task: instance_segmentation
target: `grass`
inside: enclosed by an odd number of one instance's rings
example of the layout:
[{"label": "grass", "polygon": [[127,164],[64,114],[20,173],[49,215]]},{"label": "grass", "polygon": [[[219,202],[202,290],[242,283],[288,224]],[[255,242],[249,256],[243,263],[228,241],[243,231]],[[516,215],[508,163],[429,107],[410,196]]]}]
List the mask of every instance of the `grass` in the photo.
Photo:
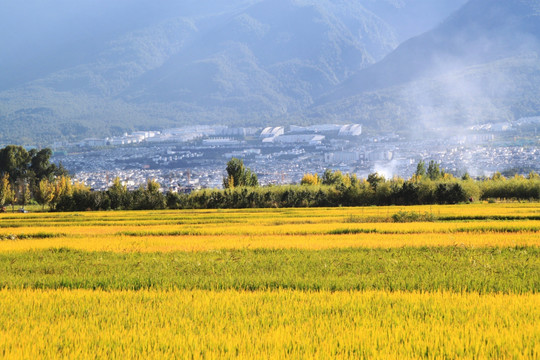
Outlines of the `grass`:
[{"label": "grass", "polygon": [[200,252],[138,253],[119,254],[108,252],[91,252],[77,251],[64,248],[39,251],[0,254],[0,288],[81,289],[125,290],[130,289],[195,289],[218,290],[231,289],[252,291],[274,289],[319,290],[343,291],[375,289],[389,291],[444,291],[490,293],[537,293],[540,288],[540,249],[523,247],[513,248],[482,248],[476,249],[456,247],[430,248],[424,248],[303,250],[231,250]]}]

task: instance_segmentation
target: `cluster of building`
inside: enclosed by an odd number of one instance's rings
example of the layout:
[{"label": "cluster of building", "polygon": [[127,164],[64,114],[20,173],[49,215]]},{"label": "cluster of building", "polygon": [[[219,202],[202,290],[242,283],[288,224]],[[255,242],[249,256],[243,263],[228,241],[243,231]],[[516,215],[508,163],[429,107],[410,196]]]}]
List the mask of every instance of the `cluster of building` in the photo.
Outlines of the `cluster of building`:
[{"label": "cluster of building", "polygon": [[138,141],[117,146],[87,147],[55,153],[53,161],[60,162],[74,174],[76,179],[86,183],[95,189],[107,189],[117,175],[127,186],[133,189],[151,179],[158,181],[164,190],[189,191],[199,188],[221,188],[225,174],[226,162],[233,157],[241,158],[257,174],[262,185],[296,183],[307,173],[322,173],[327,169],[338,170],[364,177],[375,171],[387,177],[398,176],[408,178],[413,174],[419,161],[435,160],[448,171],[458,175],[467,172],[473,176],[488,176],[494,172],[517,167],[540,171],[540,139],[535,132],[536,126],[540,124],[540,117],[521,120],[510,127],[495,125],[483,124],[452,136],[427,136],[414,139],[405,139],[394,133],[380,134],[376,136],[363,135],[361,124],[337,125],[332,124],[303,127],[231,128],[223,126],[195,126],[161,131],[137,132],[122,138],[137,138]]},{"label": "cluster of building", "polygon": [[217,143],[230,141],[234,143],[233,138],[253,136],[260,130],[256,128],[244,127],[232,128],[225,126],[213,126],[200,125],[179,128],[175,128],[158,131],[137,131],[130,134],[126,133],[121,136],[102,138],[87,138],[75,143],[56,142],[52,145],[53,149],[78,147],[83,148],[112,147],[143,143],[149,144],[164,143],[186,143],[202,139],[210,143],[215,142]]},{"label": "cluster of building", "polygon": [[317,125],[305,127],[291,125],[288,133],[286,133],[284,127],[268,127],[262,130],[259,136],[262,140],[263,143],[299,144],[317,145],[321,145],[327,136],[334,137],[356,137],[362,135],[362,125],[358,124],[339,125],[335,124],[326,124],[324,125]]},{"label": "cluster of building", "polygon": [[301,144],[320,145],[328,137],[359,137],[362,133],[362,125],[358,124],[340,125],[332,124],[303,127],[292,125],[287,132],[284,127],[267,127],[263,129],[251,127],[232,127],[218,125],[214,126],[204,125],[169,129],[158,131],[138,131],[120,136],[100,139],[96,138],[87,138],[75,143],[55,142],[52,149],[71,148],[89,148],[112,147],[143,143],[148,144],[171,143],[188,143],[199,140],[206,146],[228,146],[241,145],[246,137],[259,137],[263,143]]}]

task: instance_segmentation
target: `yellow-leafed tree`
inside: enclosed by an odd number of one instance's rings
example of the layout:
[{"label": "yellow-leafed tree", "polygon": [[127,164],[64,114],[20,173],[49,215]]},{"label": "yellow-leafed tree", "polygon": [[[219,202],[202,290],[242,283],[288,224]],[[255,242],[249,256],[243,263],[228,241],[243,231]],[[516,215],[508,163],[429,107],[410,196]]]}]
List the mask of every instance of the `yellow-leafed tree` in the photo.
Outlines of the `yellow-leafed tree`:
[{"label": "yellow-leafed tree", "polygon": [[52,202],[55,195],[55,184],[51,183],[48,179],[44,178],[39,183],[37,188],[35,189],[34,194],[35,200],[44,208]]},{"label": "yellow-leafed tree", "polygon": [[319,185],[321,182],[319,177],[317,173],[313,174],[308,173],[304,175],[301,181],[301,185]]}]

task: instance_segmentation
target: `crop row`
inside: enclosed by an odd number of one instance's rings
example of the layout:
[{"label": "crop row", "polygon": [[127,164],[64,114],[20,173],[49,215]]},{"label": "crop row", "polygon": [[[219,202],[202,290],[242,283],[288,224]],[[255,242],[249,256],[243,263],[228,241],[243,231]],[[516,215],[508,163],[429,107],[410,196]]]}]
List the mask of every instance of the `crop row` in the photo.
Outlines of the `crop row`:
[{"label": "crop row", "polygon": [[1,221],[0,235],[15,234],[50,233],[63,233],[71,235],[100,235],[157,236],[188,235],[313,235],[345,233],[417,234],[428,233],[491,232],[540,232],[540,220],[489,220],[429,222],[410,222],[404,223],[351,221],[348,217],[330,219],[326,218],[312,219],[290,218],[278,220],[264,221],[247,217],[243,220],[214,221],[206,223],[194,222],[188,222],[182,218],[182,212],[178,212],[176,221],[154,220],[135,220],[112,223],[91,221],[80,223],[67,221],[60,223],[41,221],[34,221],[22,222],[16,225],[5,221]]},{"label": "crop row", "polygon": [[167,291],[70,291],[0,290],[0,354],[6,358],[185,358],[201,359],[234,358],[290,358],[295,359],[316,358],[352,359],[375,358],[476,358],[540,358],[540,333],[537,322],[540,317],[540,295],[462,294],[444,292],[428,293],[411,293],[375,291],[357,292],[301,292],[288,290],[251,292],[226,291],[218,292],[181,290]]},{"label": "crop row", "polygon": [[365,290],[376,289],[390,291],[445,291],[491,293],[538,293],[540,289],[540,248],[534,247],[472,249],[457,247],[431,248],[364,249],[304,250],[220,250],[204,252],[136,253],[89,252],[70,250],[65,248],[36,251],[0,254],[0,288],[89,289],[117,290],[122,289],[195,289],[220,290],[226,289],[249,290],[284,289],[311,290]]},{"label": "crop row", "polygon": [[255,221],[265,223],[279,222],[328,221],[386,221],[394,215],[403,212],[407,213],[428,214],[436,220],[495,220],[526,219],[537,220],[540,216],[540,203],[505,203],[501,204],[438,205],[416,206],[364,207],[324,208],[257,209],[203,210],[130,211],[60,213],[0,214],[1,226],[15,226],[21,224],[45,223],[50,224],[84,224],[89,223],[104,224],[108,223],[117,224],[138,222],[165,223],[181,221],[186,224],[194,223],[199,224]]},{"label": "crop row", "polygon": [[302,249],[311,250],[357,248],[368,249],[372,248],[435,247],[500,248],[521,246],[538,247],[540,242],[540,238],[537,233],[519,232],[516,233],[457,233],[441,234],[437,233],[417,234],[375,234],[371,233],[328,235],[231,235],[216,236],[212,235],[198,236],[119,236],[115,235],[69,236],[52,236],[55,234],[45,234],[41,237],[37,236],[24,239],[13,236],[6,236],[4,240],[0,241],[0,253],[19,252],[62,248],[89,251],[103,251],[120,253],[147,252],[194,252],[235,249]]}]

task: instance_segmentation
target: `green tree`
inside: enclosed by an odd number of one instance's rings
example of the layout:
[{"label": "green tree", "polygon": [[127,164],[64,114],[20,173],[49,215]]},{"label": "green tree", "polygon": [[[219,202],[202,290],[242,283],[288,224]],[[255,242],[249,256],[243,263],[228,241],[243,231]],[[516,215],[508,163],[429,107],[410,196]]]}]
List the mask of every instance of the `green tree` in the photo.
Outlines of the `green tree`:
[{"label": "green tree", "polygon": [[431,180],[437,180],[441,178],[443,176],[439,167],[439,164],[437,163],[433,160],[431,160],[428,166],[427,173],[427,177]]},{"label": "green tree", "polygon": [[138,210],[151,210],[164,209],[166,204],[166,197],[161,193],[160,188],[160,184],[153,180],[148,180],[145,188],[142,184],[138,189],[134,191],[133,196],[133,209]]},{"label": "green tree", "polygon": [[28,167],[30,162],[30,156],[28,152],[21,146],[10,145],[0,150],[0,173],[9,175],[10,180],[13,184],[19,180],[25,178],[27,174]]},{"label": "green tree", "polygon": [[37,151],[32,149],[29,153],[30,159],[30,164],[29,169],[33,174],[37,183],[39,183],[42,179],[46,178],[50,180],[54,173],[55,173],[56,167],[55,165],[50,163],[50,158],[52,155],[52,150],[47,148]]},{"label": "green tree", "polygon": [[538,180],[540,179],[540,175],[534,171],[530,171],[532,172],[529,172],[527,179],[530,180]]},{"label": "green tree", "polygon": [[380,184],[384,183],[386,181],[385,180],[384,176],[380,175],[377,173],[372,173],[368,175],[367,181],[370,185],[373,190],[376,191]]},{"label": "green tree", "polygon": [[22,177],[17,180],[14,188],[15,190],[15,197],[14,202],[19,204],[24,208],[29,202],[31,198],[31,193],[29,185],[27,181]]},{"label": "green tree", "polygon": [[5,203],[11,205],[12,211],[14,211],[14,206],[16,202],[17,199],[15,189],[11,186],[9,186],[7,191],[6,194],[6,198]]},{"label": "green tree", "polygon": [[110,205],[112,209],[126,209],[129,205],[129,194],[126,186],[121,184],[120,180],[117,176],[114,180],[112,185],[107,191],[110,201]]},{"label": "green tree", "polygon": [[344,177],[341,171],[337,171],[333,172],[329,169],[327,169],[323,174],[321,181],[323,185],[336,186],[342,185],[344,182]]},{"label": "green tree", "polygon": [[422,159],[417,165],[417,168],[415,174],[418,177],[424,177],[426,176],[426,172],[425,163]]},{"label": "green tree", "polygon": [[224,188],[232,188],[245,186],[248,187],[254,187],[258,186],[258,180],[257,175],[248,168],[244,166],[243,160],[236,158],[232,158],[227,164],[226,170],[227,172],[227,177],[223,179],[223,184]]},{"label": "green tree", "polygon": [[507,179],[499,172],[495,172],[492,176],[492,178],[490,179],[497,181],[503,181]]},{"label": "green tree", "polygon": [[20,198],[20,205],[22,205],[23,210],[27,204],[28,206],[28,204],[32,198],[32,194],[31,192],[30,185],[27,183],[23,181],[21,185]]},{"label": "green tree", "polygon": [[62,175],[57,177],[54,182],[54,193],[52,201],[50,203],[51,207],[56,208],[57,204],[61,201],[62,197],[70,197],[73,193],[73,188],[71,179],[67,176]]},{"label": "green tree", "polygon": [[438,204],[454,204],[467,201],[467,195],[465,191],[462,186],[458,183],[439,183],[436,188],[435,195]]}]

